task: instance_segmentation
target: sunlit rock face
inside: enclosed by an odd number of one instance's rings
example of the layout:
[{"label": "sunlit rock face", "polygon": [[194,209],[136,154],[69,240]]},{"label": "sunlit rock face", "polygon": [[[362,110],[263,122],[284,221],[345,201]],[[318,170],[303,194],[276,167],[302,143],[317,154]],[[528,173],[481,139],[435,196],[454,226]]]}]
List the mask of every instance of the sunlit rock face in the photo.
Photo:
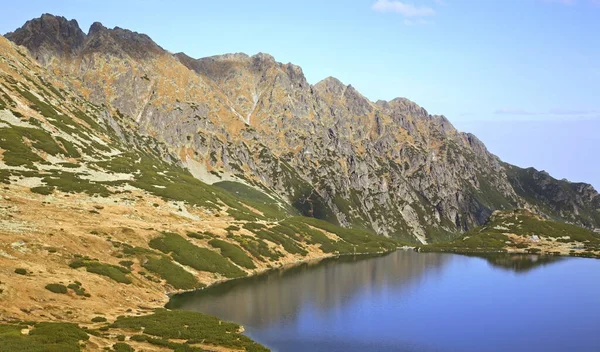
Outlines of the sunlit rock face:
[{"label": "sunlit rock face", "polygon": [[145,35],[119,28],[109,29],[95,22],[86,35],[76,22],[45,14],[5,37],[29,50],[42,65],[55,74],[65,78],[74,89],[91,101],[123,116],[138,133],[155,137],[179,158],[178,163],[189,168],[195,176],[207,182],[223,179],[236,179],[283,198],[301,214],[320,218],[343,225],[367,228],[386,236],[393,236],[415,243],[431,242],[452,237],[454,233],[483,224],[494,210],[522,207],[591,228],[600,228],[600,196],[591,186],[568,184],[566,188],[549,176],[531,175],[518,168],[502,163],[473,135],[458,132],[444,116],[431,115],[423,108],[404,98],[371,102],[351,86],[331,77],[311,86],[299,66],[278,62],[268,54],[233,54],[197,59],[167,52]]}]

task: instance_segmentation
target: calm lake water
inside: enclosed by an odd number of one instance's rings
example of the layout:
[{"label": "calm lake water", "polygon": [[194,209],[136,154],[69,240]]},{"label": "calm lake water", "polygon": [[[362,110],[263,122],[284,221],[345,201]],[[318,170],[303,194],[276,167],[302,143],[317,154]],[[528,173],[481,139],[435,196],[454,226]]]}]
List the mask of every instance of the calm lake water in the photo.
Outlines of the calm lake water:
[{"label": "calm lake water", "polygon": [[276,351],[574,351],[600,351],[600,260],[588,259],[498,255],[485,258],[450,254],[418,253],[411,251],[399,251],[382,257],[362,258],[342,258],[269,273],[265,275],[231,282],[201,291],[173,297],[168,307],[203,312],[244,325],[248,336]]}]

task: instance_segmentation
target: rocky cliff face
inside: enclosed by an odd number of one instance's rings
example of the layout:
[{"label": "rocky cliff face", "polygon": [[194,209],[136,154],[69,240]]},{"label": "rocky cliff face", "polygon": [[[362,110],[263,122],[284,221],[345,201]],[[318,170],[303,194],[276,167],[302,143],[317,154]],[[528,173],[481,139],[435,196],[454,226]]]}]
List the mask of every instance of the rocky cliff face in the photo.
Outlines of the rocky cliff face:
[{"label": "rocky cliff face", "polygon": [[43,66],[64,79],[67,85],[92,102],[119,116],[137,133],[157,138],[196,178],[208,183],[234,181],[250,185],[291,206],[300,214],[324,219],[344,226],[371,229],[380,234],[417,242],[429,242],[452,238],[452,234],[483,224],[494,210],[524,207],[590,228],[600,227],[598,194],[588,185],[565,184],[568,191],[553,190],[542,177],[528,178],[526,187],[521,175],[527,171],[501,163],[475,136],[458,132],[444,116],[435,116],[407,99],[371,102],[351,86],[330,77],[314,85],[309,84],[299,66],[279,63],[268,54],[234,54],[194,59],[182,53],[171,55],[145,35],[118,28],[108,29],[98,23],[93,24],[86,36],[75,22],[45,14],[5,37],[29,50]]}]

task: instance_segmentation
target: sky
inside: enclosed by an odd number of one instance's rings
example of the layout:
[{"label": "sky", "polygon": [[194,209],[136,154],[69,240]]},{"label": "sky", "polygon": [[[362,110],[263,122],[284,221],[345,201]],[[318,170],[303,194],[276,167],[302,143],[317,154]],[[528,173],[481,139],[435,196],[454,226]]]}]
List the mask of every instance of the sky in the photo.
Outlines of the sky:
[{"label": "sky", "polygon": [[98,21],[111,28],[117,26],[148,34],[162,47],[172,52],[183,52],[195,58],[234,52],[267,52],[281,62],[291,62],[302,67],[309,82],[313,84],[331,75],[354,87],[371,100],[389,100],[399,96],[411,99],[433,114],[444,114],[459,130],[473,133],[486,143],[489,150],[504,160],[522,167],[531,166],[548,171],[556,178],[591,183],[600,190],[600,0],[320,0],[286,1],[122,0],[29,0],[25,2],[12,1],[4,3],[0,32],[4,34],[21,26],[29,19],[48,13],[76,19],[85,33],[93,22]]}]

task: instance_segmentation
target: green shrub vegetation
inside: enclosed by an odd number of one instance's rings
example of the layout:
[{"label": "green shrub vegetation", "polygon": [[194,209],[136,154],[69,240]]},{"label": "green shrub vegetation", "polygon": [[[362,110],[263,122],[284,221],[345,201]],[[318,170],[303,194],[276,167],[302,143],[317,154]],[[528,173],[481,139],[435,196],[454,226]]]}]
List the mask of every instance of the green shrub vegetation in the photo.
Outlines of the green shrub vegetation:
[{"label": "green shrub vegetation", "polygon": [[239,210],[235,208],[231,208],[227,210],[227,213],[236,220],[247,221],[251,221],[249,222],[260,220],[262,217],[255,213],[251,212],[248,210]]},{"label": "green shrub vegetation", "polygon": [[86,333],[75,324],[65,323],[44,323],[36,323],[28,335],[21,334],[22,325],[0,325],[0,352],[12,352],[16,351],[39,352],[80,352],[80,341],[86,341],[90,338]]},{"label": "green shrub vegetation", "polygon": [[176,264],[169,258],[165,256],[153,257],[155,256],[148,256],[144,261],[143,267],[148,270],[157,274],[170,285],[177,289],[191,289],[198,288],[203,286],[197,280],[195,276]]},{"label": "green shrub vegetation", "polygon": [[178,352],[204,352],[204,349],[197,347],[193,347],[186,343],[176,343],[164,338],[157,338],[147,335],[134,335],[130,338],[134,341],[141,342],[145,342],[162,348],[166,348]]},{"label": "green shrub vegetation", "polygon": [[27,275],[27,270],[22,268],[17,268],[13,271],[17,274],[22,275]]},{"label": "green shrub vegetation", "polygon": [[63,192],[68,193],[85,193],[89,195],[99,195],[105,197],[109,196],[111,194],[103,184],[83,179],[72,173],[68,172],[55,172],[54,174],[43,178],[43,182],[50,187],[54,187]]},{"label": "green shrub vegetation", "polygon": [[123,267],[109,264],[101,263],[97,261],[77,259],[70,263],[70,267],[75,268],[79,268],[83,267],[89,272],[108,277],[117,282],[127,284],[131,284],[131,279],[127,275],[131,271]]},{"label": "green shrub vegetation", "polygon": [[221,249],[221,255],[225,256],[238,265],[248,269],[255,269],[256,267],[253,262],[251,258],[239,247],[235,245],[225,241],[218,239],[213,239],[208,242],[212,247]]},{"label": "green shrub vegetation", "polygon": [[203,239],[207,239],[211,238],[211,236],[203,234],[201,234],[194,232],[188,232],[187,235],[188,237],[201,240]]},{"label": "green shrub vegetation", "polygon": [[119,261],[119,263],[120,265],[129,269],[131,268],[131,267],[134,263],[133,261],[129,260],[121,260],[123,261]]},{"label": "green shrub vegetation", "polygon": [[68,285],[67,284],[67,288],[72,290],[77,294],[75,295],[88,297],[92,296],[90,294],[85,292],[86,291],[85,288],[83,288],[81,283],[77,281],[75,281],[75,282]]},{"label": "green shrub vegetation", "polygon": [[230,237],[240,244],[240,246],[250,253],[253,257],[263,262],[264,262],[267,257],[270,260],[276,260],[282,256],[279,252],[271,250],[265,241],[246,235],[235,235],[231,234]]},{"label": "green shrub vegetation", "polygon": [[66,294],[67,292],[67,288],[65,285],[54,283],[50,283],[52,284],[48,284],[44,287],[48,290],[54,293],[62,294]]},{"label": "green shrub vegetation", "polygon": [[31,192],[43,195],[49,195],[53,193],[54,189],[54,187],[40,186],[38,187],[34,187],[30,189]]},{"label": "green shrub vegetation", "polygon": [[9,128],[0,128],[0,148],[4,150],[3,155],[3,162],[9,166],[23,166],[29,168],[34,168],[34,163],[44,161],[40,156],[33,152],[29,146],[25,144],[23,137],[13,125]]},{"label": "green shrub vegetation", "polygon": [[[396,240],[377,235],[366,230],[344,228],[316,218],[294,217],[282,222],[272,230],[276,232],[286,234],[293,237],[295,240],[320,245],[321,250],[327,253],[350,254],[384,252],[396,249],[401,244]],[[341,240],[332,240],[322,232],[326,231],[335,235]]]},{"label": "green shrub vegetation", "polygon": [[105,317],[99,316],[97,316],[91,319],[91,321],[95,323],[104,322],[108,321],[107,320]]},{"label": "green shrub vegetation", "polygon": [[485,234],[475,234],[470,236],[466,236],[447,243],[438,243],[420,247],[420,251],[441,251],[462,252],[466,253],[471,252],[500,252],[505,251],[506,242],[509,241],[509,237],[503,234],[491,233],[487,233]]},{"label": "green shrub vegetation", "polygon": [[515,210],[494,215],[485,225],[476,228],[464,234],[459,238],[446,243],[438,243],[421,247],[423,251],[483,252],[491,252],[504,251],[507,246],[525,249],[530,253],[538,253],[542,250],[538,248],[531,248],[525,243],[513,243],[505,233],[511,233],[522,237],[526,240],[534,236],[541,238],[551,238],[562,243],[572,243],[577,242],[584,243],[586,248],[597,248],[600,244],[600,236],[591,231],[574,225],[542,219],[524,210]]},{"label": "green shrub vegetation", "polygon": [[128,244],[124,243],[122,244],[123,252],[124,254],[129,256],[136,255],[155,255],[159,253],[153,250],[141,247],[134,247]]},{"label": "green shrub vegetation", "polygon": [[218,273],[230,278],[234,278],[246,276],[246,273],[221,256],[217,253],[206,248],[201,248],[194,245],[178,234],[170,233],[163,233],[162,235],[151,240],[149,244],[152,248],[159,250],[166,254],[171,254],[173,258],[180,263],[191,267],[197,270]]},{"label": "green shrub vegetation", "polygon": [[268,351],[240,333],[240,326],[236,324],[222,321],[214,317],[195,312],[183,311],[171,311],[164,309],[158,309],[152,315],[129,317],[119,317],[111,326],[112,328],[129,329],[141,331],[143,327],[143,335],[133,335],[131,340],[155,343],[148,340],[157,337],[168,344],[168,339],[188,340],[186,344],[202,343],[222,346],[249,351]]},{"label": "green shrub vegetation", "polygon": [[262,213],[264,218],[271,219],[283,219],[292,215],[298,215],[298,212],[286,203],[274,195],[271,197],[264,191],[260,191],[254,188],[238,182],[222,181],[212,185],[224,189],[246,204]]},{"label": "green shrub vegetation", "polygon": [[113,350],[116,352],[132,352],[136,351],[128,344],[123,342],[118,342],[113,345]]},{"label": "green shrub vegetation", "polygon": [[74,144],[68,141],[61,137],[56,137],[56,140],[60,142],[62,145],[65,151],[65,155],[68,157],[75,158],[79,158],[82,156],[81,155],[78,150],[74,145]]},{"label": "green shrub vegetation", "polygon": [[274,232],[269,229],[264,229],[256,230],[252,231],[258,239],[267,240],[273,243],[282,245],[285,250],[286,251],[292,254],[299,254],[305,256],[308,252],[292,239],[286,236],[286,234],[282,232]]}]

